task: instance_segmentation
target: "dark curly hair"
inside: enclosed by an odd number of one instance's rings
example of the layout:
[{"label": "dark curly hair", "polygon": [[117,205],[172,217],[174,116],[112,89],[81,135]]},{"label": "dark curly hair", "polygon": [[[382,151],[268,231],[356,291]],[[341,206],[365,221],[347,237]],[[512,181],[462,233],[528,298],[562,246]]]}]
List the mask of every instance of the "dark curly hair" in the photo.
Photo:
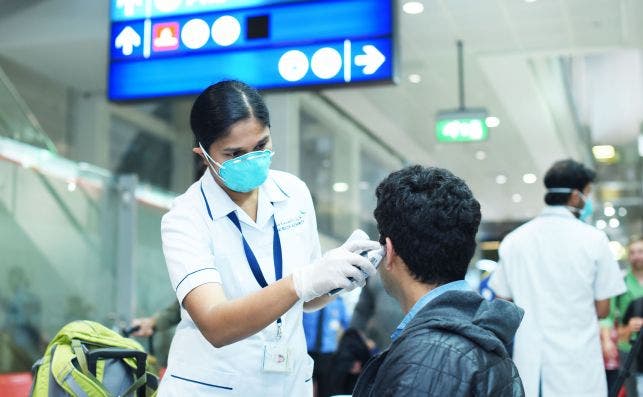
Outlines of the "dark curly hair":
[{"label": "dark curly hair", "polygon": [[[556,161],[546,173],[544,179],[545,188],[567,188],[576,189],[582,192],[588,184],[592,183],[596,177],[596,173],[584,165],[571,159]],[[565,205],[569,199],[571,193],[546,193],[544,199],[547,205]]]},{"label": "dark curly hair", "polygon": [[402,258],[414,278],[422,283],[442,285],[449,282],[463,279],[476,246],[475,238],[481,218],[480,205],[465,182],[446,169],[414,165],[392,173],[382,181],[376,189],[377,205],[374,214],[380,235],[380,243],[384,244],[386,237],[390,238],[398,255]]}]

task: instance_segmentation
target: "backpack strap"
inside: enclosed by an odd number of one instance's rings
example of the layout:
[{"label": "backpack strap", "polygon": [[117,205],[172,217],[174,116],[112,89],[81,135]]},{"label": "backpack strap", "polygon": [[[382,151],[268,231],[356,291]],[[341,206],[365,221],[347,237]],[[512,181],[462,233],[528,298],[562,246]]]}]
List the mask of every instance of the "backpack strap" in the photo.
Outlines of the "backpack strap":
[{"label": "backpack strap", "polygon": [[90,374],[84,349],[81,343],[78,339],[71,339],[71,345],[80,367],[83,374],[88,375]]},{"label": "backpack strap", "polygon": [[132,393],[140,388],[142,388],[143,393],[138,392],[138,395],[145,395],[145,387],[147,383],[147,374],[143,374],[143,376],[138,377],[135,381],[126,391],[121,394],[122,396],[126,396]]}]

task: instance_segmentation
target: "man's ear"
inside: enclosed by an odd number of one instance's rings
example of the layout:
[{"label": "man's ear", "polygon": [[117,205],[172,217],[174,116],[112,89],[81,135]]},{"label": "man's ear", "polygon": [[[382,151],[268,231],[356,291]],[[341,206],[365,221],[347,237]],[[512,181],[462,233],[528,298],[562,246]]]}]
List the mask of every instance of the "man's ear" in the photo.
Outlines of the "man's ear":
[{"label": "man's ear", "polygon": [[388,237],[386,237],[385,242],[385,247],[386,251],[385,258],[383,259],[385,267],[387,270],[391,270],[393,266],[394,262],[397,257],[397,256],[392,240]]},{"label": "man's ear", "polygon": [[582,199],[578,190],[574,189],[572,192],[572,193],[568,202],[570,206],[578,207],[582,201]]}]

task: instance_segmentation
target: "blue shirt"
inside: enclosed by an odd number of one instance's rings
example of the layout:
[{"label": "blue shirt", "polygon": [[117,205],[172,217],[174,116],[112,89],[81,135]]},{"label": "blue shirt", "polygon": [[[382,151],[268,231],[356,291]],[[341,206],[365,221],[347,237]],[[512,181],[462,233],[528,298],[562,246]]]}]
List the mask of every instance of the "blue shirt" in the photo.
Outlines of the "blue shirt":
[{"label": "blue shirt", "polygon": [[430,291],[419,299],[413,306],[403,319],[391,336],[393,341],[399,337],[408,324],[422,308],[432,300],[444,293],[450,291],[470,291],[471,289],[465,280],[459,280],[452,282],[440,286]]},{"label": "blue shirt", "polygon": [[[303,323],[308,352],[327,353],[332,353],[337,349],[338,333],[349,326],[349,318],[346,311],[344,303],[341,297],[337,297],[323,308],[317,311],[303,314]],[[321,328],[322,333],[320,346],[315,346],[317,339],[318,324],[321,316],[323,321]]]}]

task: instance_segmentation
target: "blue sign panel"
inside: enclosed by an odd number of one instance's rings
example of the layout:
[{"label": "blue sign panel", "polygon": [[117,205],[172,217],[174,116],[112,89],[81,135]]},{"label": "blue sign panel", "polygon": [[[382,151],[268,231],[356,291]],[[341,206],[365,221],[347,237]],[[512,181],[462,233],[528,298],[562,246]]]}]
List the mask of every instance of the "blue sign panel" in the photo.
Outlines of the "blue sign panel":
[{"label": "blue sign panel", "polygon": [[254,0],[112,0],[108,97],[112,100],[123,100],[198,93],[209,85],[223,79],[238,79],[261,89],[346,84],[354,82],[391,81],[393,77],[393,44],[392,3],[388,0],[330,0],[308,1],[280,0],[264,1]]}]

